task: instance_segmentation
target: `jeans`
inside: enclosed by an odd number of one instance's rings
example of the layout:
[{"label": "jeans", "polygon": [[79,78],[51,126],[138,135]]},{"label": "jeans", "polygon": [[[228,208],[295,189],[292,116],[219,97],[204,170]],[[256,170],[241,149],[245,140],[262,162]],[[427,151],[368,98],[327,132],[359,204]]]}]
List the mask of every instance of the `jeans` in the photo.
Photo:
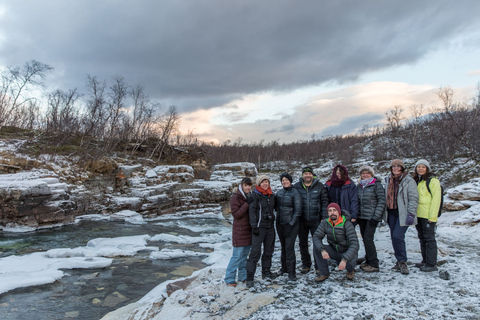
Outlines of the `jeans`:
[{"label": "jeans", "polygon": [[397,209],[388,209],[388,222],[390,230],[392,244],[397,261],[402,262],[407,262],[407,255],[406,250],[405,235],[408,229],[408,226],[400,226],[399,214]]},{"label": "jeans", "polygon": [[[302,266],[310,268],[312,263],[311,258],[309,251],[308,239],[309,233],[313,236],[316,230],[320,223],[319,221],[312,223],[307,223],[300,220],[298,233],[300,252],[301,254]],[[317,265],[315,262],[315,269]]]},{"label": "jeans", "polygon": [[233,247],[233,251],[231,259],[226,270],[225,282],[228,284],[232,284],[236,282],[237,271],[238,269],[238,281],[242,281],[246,280],[247,275],[246,268],[247,258],[251,248],[251,244],[247,246],[239,247]]},{"label": "jeans", "polygon": [[[271,265],[271,261],[274,250],[275,236],[275,230],[273,226],[270,228],[260,228],[259,230],[260,232],[258,236],[252,233],[252,247],[248,258],[246,267],[247,273],[247,281],[253,280],[256,269],[257,262],[261,259],[262,263],[262,274],[266,271],[270,272]],[[263,243],[264,250],[262,255],[261,249]]]},{"label": "jeans", "polygon": [[422,218],[418,218],[418,223],[416,226],[420,243],[422,258],[423,262],[425,262],[426,266],[432,267],[437,265],[437,245],[435,237],[435,230],[436,222],[428,222],[428,219]]},{"label": "jeans", "polygon": [[[320,249],[314,250],[314,255],[318,268],[320,274],[328,276],[330,273],[328,265],[328,259],[323,259]],[[329,254],[330,258],[334,260],[339,264],[342,259],[342,253],[338,252],[329,245],[324,245],[324,249]],[[347,261],[346,268],[347,271],[354,271],[355,269],[358,254],[351,260]]]},{"label": "jeans", "polygon": [[374,227],[370,226],[369,220],[363,219],[357,219],[360,230],[362,237],[365,249],[366,264],[372,267],[379,268],[379,262],[377,257],[377,253],[374,241],[374,235],[376,230],[376,226]]}]

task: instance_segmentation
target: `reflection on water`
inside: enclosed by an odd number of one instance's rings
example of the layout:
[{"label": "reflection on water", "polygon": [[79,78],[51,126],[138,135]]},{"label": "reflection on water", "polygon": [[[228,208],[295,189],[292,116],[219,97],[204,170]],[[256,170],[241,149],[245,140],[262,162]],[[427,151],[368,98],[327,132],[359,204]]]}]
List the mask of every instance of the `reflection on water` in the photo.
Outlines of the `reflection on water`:
[{"label": "reflection on water", "polygon": [[[39,286],[17,289],[0,295],[0,319],[98,319],[113,310],[138,300],[160,283],[170,279],[180,278],[206,266],[202,261],[206,256],[182,258],[169,260],[149,260],[150,252],[140,252],[133,257],[115,257],[110,267],[102,269],[81,269],[65,270],[66,275],[55,283]],[[20,234],[14,233],[0,235],[0,256],[4,257],[13,254],[20,255],[57,248],[72,248],[86,245],[89,240],[102,237],[106,238],[147,234],[152,235],[167,233],[178,235],[197,236],[228,231],[229,226],[221,219],[203,219],[198,217],[191,219],[152,221],[145,224],[137,225],[119,222],[91,221],[82,221],[77,224]],[[182,249],[201,252],[208,252],[212,249],[202,248],[195,244],[166,243],[162,241],[148,242],[147,246],[158,246],[159,248]]]}]

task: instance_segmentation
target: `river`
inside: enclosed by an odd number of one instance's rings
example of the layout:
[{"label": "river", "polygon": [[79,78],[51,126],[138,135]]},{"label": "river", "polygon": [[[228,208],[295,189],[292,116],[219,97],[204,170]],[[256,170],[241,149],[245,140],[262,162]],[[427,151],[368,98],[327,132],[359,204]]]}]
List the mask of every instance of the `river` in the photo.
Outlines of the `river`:
[{"label": "river", "polygon": [[[206,267],[202,260],[207,256],[183,257],[174,259],[150,260],[150,251],[141,251],[133,256],[115,257],[110,267],[98,269],[77,269],[65,270],[66,275],[53,283],[23,288],[18,288],[0,295],[0,319],[99,319],[109,312],[138,300],[156,286],[164,281],[190,275],[193,271]],[[160,234],[181,235],[192,237],[203,237],[228,232],[231,225],[219,214],[211,214],[219,208],[198,216],[175,217],[171,219],[163,217],[159,220],[150,220],[142,224],[134,224],[118,221],[94,221],[82,220],[75,224],[25,233],[0,233],[0,257],[15,255],[24,255],[56,248],[71,248],[85,246],[89,240],[97,238],[110,238],[148,234],[152,236]],[[155,246],[161,249],[165,248],[201,252],[207,254],[213,249],[194,244],[159,241],[149,241],[147,246]]]}]

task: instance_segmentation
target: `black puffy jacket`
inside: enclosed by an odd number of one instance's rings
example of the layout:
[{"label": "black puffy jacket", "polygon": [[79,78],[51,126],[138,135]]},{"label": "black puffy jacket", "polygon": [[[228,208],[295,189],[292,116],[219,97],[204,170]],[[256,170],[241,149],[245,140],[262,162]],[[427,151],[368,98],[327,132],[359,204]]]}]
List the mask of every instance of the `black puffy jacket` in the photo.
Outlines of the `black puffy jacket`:
[{"label": "black puffy jacket", "polygon": [[327,242],[333,249],[342,254],[342,258],[348,261],[354,259],[357,255],[359,248],[358,238],[353,224],[343,215],[343,222],[335,226],[334,227],[328,219],[323,220],[317,229],[313,236],[314,246],[315,250],[324,251],[324,246],[322,241],[325,236],[327,236]]},{"label": "black puffy jacket", "polygon": [[273,228],[275,219],[274,211],[275,205],[275,197],[272,193],[268,198],[257,191],[255,189],[252,195],[254,200],[249,206],[249,216],[250,224],[252,228],[256,227],[265,228]]},{"label": "black puffy jacket", "polygon": [[369,184],[363,188],[359,183],[357,187],[359,203],[359,214],[358,218],[368,220],[372,219],[377,221],[381,221],[385,208],[386,203],[385,190],[382,184],[378,178],[373,183]]},{"label": "black puffy jacket", "polygon": [[306,187],[303,183],[303,178],[300,178],[299,182],[297,182],[294,186],[300,194],[302,198],[302,214],[301,219],[307,223],[311,223],[318,222],[328,217],[327,210],[328,202],[328,198],[327,191],[323,184],[319,182],[319,180],[315,178],[310,186]]},{"label": "black puffy jacket", "polygon": [[302,213],[302,199],[298,191],[292,186],[290,187],[281,189],[276,193],[275,200],[276,202],[277,222],[283,225],[289,224],[292,226],[299,221],[300,217]]}]

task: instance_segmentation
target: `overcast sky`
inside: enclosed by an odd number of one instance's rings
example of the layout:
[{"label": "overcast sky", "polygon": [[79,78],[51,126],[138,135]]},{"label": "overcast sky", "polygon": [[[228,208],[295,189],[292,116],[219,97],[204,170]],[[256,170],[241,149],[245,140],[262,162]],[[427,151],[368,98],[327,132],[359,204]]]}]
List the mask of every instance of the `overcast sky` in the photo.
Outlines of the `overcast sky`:
[{"label": "overcast sky", "polygon": [[371,126],[384,122],[386,111],[396,105],[424,104],[427,108],[438,103],[434,93],[442,86],[452,86],[458,99],[473,97],[480,78],[480,0],[392,1],[297,1],[263,0],[259,1],[191,0],[154,1],[92,0],[62,1],[15,0],[0,2],[0,66],[19,66],[32,59],[46,63],[55,68],[48,78],[48,88],[77,89],[84,92],[87,73],[109,81],[114,75],[122,75],[130,83],[144,83],[150,97],[161,102],[163,106],[176,105],[182,116],[182,131],[192,130],[205,140],[221,141],[242,138],[244,142],[264,140],[285,142],[317,136],[355,132],[366,124]]}]

